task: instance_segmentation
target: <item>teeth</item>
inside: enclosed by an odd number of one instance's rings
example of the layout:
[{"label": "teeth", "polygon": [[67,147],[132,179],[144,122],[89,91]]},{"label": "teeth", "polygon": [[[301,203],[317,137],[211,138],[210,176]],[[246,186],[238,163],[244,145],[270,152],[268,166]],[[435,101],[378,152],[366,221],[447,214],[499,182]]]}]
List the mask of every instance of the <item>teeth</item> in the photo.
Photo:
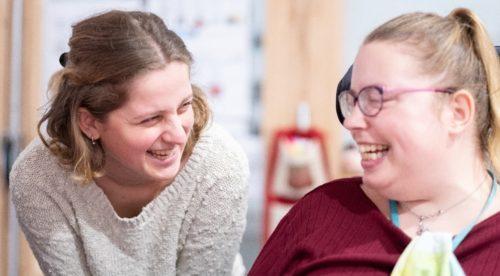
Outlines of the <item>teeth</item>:
[{"label": "teeth", "polygon": [[376,144],[361,144],[363,145],[359,145],[359,150],[361,154],[362,159],[365,160],[374,160],[383,157],[386,152],[389,148],[389,146],[388,145]]},{"label": "teeth", "polygon": [[383,157],[384,153],[385,152],[380,151],[378,152],[374,152],[362,153],[361,156],[363,160],[374,160]]},{"label": "teeth", "polygon": [[370,145],[359,145],[359,150],[362,154],[365,153],[372,153],[376,152],[383,151],[387,150],[389,147],[388,145],[383,145],[379,144],[375,145],[376,144],[372,144]]},{"label": "teeth", "polygon": [[152,151],[154,150],[149,150],[148,153],[149,153],[155,157],[158,158],[164,159],[169,157],[173,155],[174,153],[174,151],[172,150],[158,150]]}]

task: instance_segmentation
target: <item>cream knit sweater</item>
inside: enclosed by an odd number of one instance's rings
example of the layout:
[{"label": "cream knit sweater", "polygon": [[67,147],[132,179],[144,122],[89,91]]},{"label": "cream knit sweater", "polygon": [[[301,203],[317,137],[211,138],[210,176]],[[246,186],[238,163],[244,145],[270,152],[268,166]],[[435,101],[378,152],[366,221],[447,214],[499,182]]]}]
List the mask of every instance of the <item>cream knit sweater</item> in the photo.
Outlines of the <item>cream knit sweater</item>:
[{"label": "cream knit sweater", "polygon": [[248,164],[244,151],[231,137],[218,126],[213,125],[203,133],[189,160],[170,186],[144,208],[140,214],[133,218],[119,218],[104,193],[95,183],[80,185],[70,178],[71,171],[60,166],[57,160],[39,140],[32,142],[17,159],[10,176],[12,200],[15,206],[19,222],[44,273],[51,275],[230,275],[246,223]]}]

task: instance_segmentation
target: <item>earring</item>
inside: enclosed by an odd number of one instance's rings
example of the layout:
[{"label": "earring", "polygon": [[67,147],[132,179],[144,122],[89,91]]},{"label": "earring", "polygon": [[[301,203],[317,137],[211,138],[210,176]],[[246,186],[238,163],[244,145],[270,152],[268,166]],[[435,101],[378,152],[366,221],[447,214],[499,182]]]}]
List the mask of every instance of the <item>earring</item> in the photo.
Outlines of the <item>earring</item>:
[{"label": "earring", "polygon": [[91,141],[92,145],[95,145],[96,144],[95,140],[93,136],[91,136]]}]

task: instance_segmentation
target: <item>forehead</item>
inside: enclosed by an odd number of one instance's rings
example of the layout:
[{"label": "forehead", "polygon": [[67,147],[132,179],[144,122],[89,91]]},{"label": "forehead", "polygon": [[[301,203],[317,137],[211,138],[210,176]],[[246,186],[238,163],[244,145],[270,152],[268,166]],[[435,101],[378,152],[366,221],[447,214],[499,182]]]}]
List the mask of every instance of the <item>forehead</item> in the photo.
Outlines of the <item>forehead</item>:
[{"label": "forehead", "polygon": [[366,86],[373,85],[378,85],[386,87],[418,87],[424,85],[428,85],[433,82],[435,78],[424,73],[422,69],[422,65],[410,47],[401,43],[384,42],[376,41],[363,45],[360,49],[354,63],[353,70],[351,88],[358,90]]},{"label": "forehead", "polygon": [[184,87],[186,83],[190,83],[189,76],[189,67],[185,63],[177,62],[171,62],[163,68],[144,72],[135,77],[129,82],[126,88],[130,98],[142,98],[160,91],[170,90],[171,91]]},{"label": "forehead", "polygon": [[124,105],[120,109],[126,112],[137,113],[151,112],[163,110],[168,110],[177,108],[178,104],[184,100],[192,94],[188,65],[178,62],[173,62],[161,69],[146,72],[134,78],[125,88],[127,90],[128,98]]}]

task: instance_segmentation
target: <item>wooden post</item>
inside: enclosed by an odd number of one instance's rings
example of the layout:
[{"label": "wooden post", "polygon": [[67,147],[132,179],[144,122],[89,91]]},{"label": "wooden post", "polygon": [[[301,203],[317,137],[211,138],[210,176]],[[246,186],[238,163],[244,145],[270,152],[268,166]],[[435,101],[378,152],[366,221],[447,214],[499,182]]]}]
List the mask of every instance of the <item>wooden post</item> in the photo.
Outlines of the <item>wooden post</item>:
[{"label": "wooden post", "polygon": [[[0,0],[0,86],[0,144],[7,135],[9,127],[9,111],[10,73],[10,51],[12,42],[11,40],[12,18],[12,0]],[[0,275],[7,275],[8,267],[8,230],[9,220],[8,195],[7,184],[4,177],[5,176],[6,160],[4,158],[3,148],[0,148]]]},{"label": "wooden post", "polygon": [[42,84],[42,69],[43,65],[42,54],[42,34],[43,30],[42,25],[42,15],[43,11],[42,0],[25,0],[23,7],[23,35],[22,58],[22,95],[21,108],[23,117],[22,118],[21,132],[23,141],[22,142],[23,147],[36,136],[36,125],[40,117],[38,111],[39,108],[42,104],[42,95],[43,91]]},{"label": "wooden post", "polygon": [[266,22],[264,38],[264,52],[265,74],[263,84],[263,113],[262,131],[267,145],[269,145],[271,136],[277,128],[295,126],[297,109],[299,102],[305,101],[310,105],[312,126],[323,132],[327,146],[327,153],[330,163],[330,175],[337,178],[340,173],[341,134],[340,125],[336,119],[334,101],[334,95],[337,84],[341,76],[342,58],[343,1],[339,0],[267,0],[266,11]]},{"label": "wooden post", "polygon": [[[43,0],[23,0],[22,39],[22,62],[21,67],[22,73],[21,96],[21,112],[22,116],[21,123],[21,142],[23,147],[36,136],[36,125],[39,118],[38,109],[41,105],[42,87],[42,24]],[[21,276],[28,275],[43,275],[39,268],[38,264],[32,253],[24,236],[21,233],[20,244],[20,262],[19,273]]]}]

